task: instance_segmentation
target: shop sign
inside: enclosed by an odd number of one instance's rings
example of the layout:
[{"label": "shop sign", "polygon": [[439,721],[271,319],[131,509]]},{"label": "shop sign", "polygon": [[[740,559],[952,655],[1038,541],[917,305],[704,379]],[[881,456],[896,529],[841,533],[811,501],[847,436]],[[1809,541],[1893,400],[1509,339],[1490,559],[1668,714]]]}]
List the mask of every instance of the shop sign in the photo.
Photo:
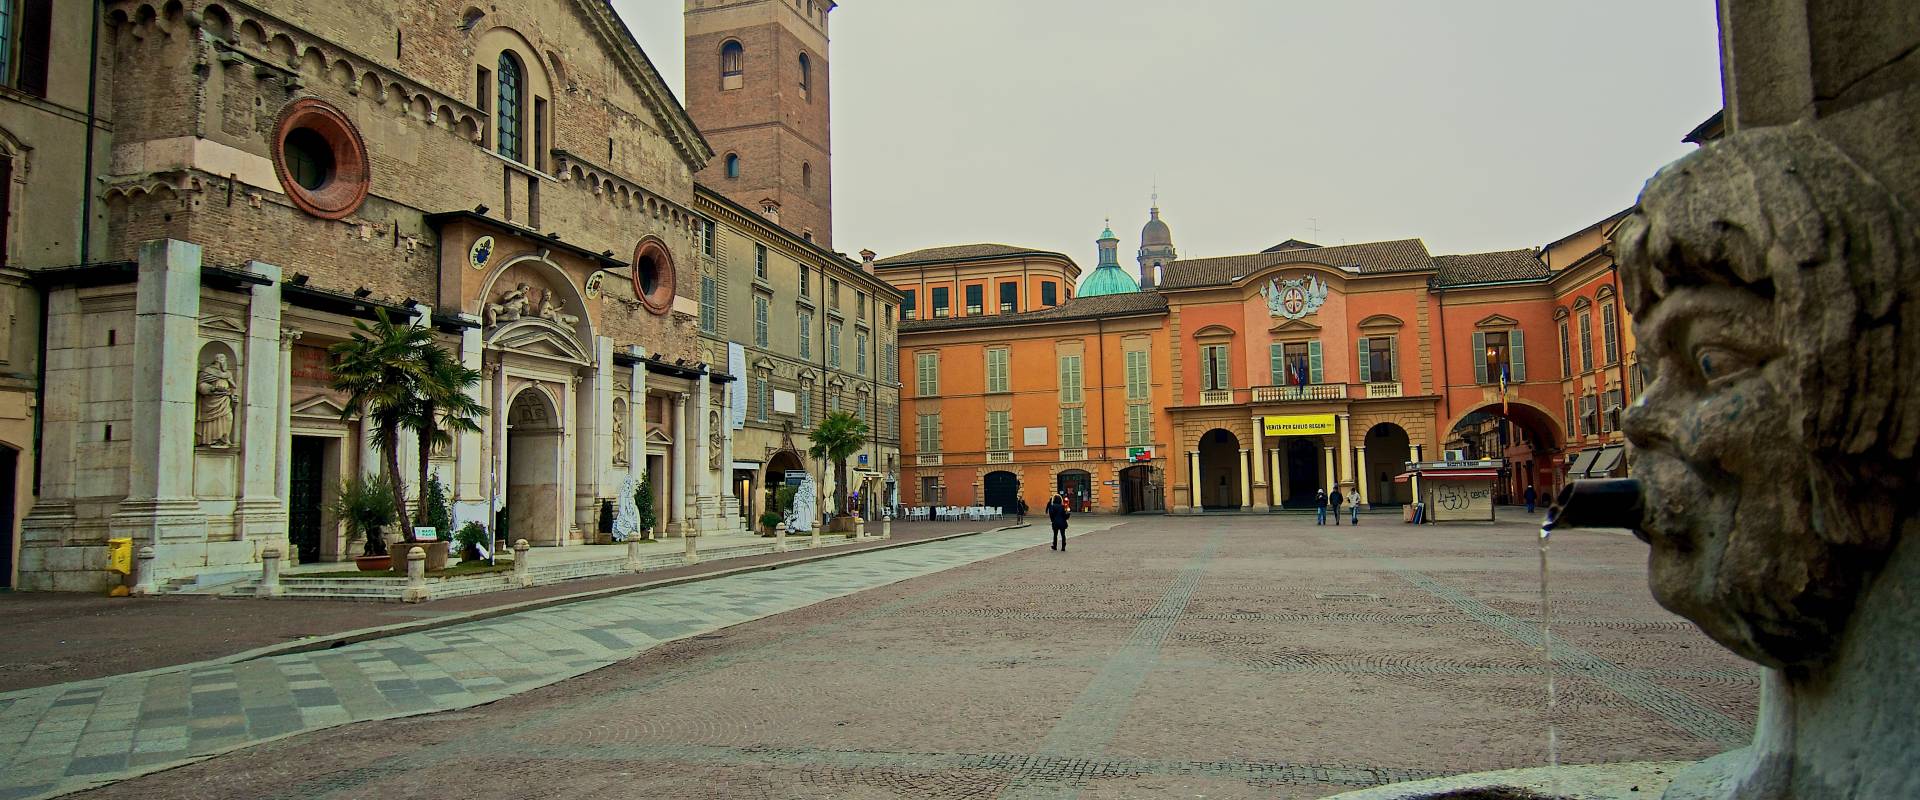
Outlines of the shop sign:
[{"label": "shop sign", "polygon": [[1143,463],[1150,462],[1154,457],[1153,448],[1150,446],[1128,446],[1127,459],[1129,463]]},{"label": "shop sign", "polygon": [[1285,415],[1267,416],[1263,419],[1264,434],[1271,437],[1333,434],[1337,432],[1334,414]]}]

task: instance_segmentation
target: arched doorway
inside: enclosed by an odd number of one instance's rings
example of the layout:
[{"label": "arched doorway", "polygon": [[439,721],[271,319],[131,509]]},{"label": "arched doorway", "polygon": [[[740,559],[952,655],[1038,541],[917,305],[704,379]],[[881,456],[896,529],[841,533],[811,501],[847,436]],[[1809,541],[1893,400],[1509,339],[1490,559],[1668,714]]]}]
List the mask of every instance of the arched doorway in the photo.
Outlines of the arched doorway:
[{"label": "arched doorway", "polygon": [[1374,506],[1405,505],[1412,502],[1410,483],[1393,481],[1394,477],[1404,472],[1406,462],[1411,460],[1410,439],[1405,430],[1394,423],[1380,423],[1369,429],[1365,437],[1366,457],[1363,479],[1368,480],[1368,500]]},{"label": "arched doorway", "polygon": [[794,474],[797,483],[798,476],[804,473],[806,467],[798,454],[790,450],[783,450],[773,454],[768,460],[763,481],[765,488],[761,510],[771,509],[780,512],[784,516],[787,509],[780,507],[777,494],[781,488],[790,485],[785,478],[790,473]]},{"label": "arched doorway", "polygon": [[1322,456],[1323,448],[1317,438],[1287,437],[1283,456],[1286,485],[1286,498],[1282,507],[1293,508],[1310,508],[1317,505],[1317,492],[1324,487],[1321,473],[1324,460]]},{"label": "arched doorway", "polygon": [[509,537],[538,545],[565,544],[568,532],[562,511],[563,493],[563,432],[555,405],[544,391],[530,387],[520,390],[508,407],[506,516]]},{"label": "arched doorway", "polygon": [[1200,483],[1196,490],[1200,492],[1201,504],[1204,509],[1238,509],[1241,505],[1241,454],[1238,439],[1233,433],[1224,429],[1212,429],[1202,436],[1199,443]]},{"label": "arched doorway", "polygon": [[1459,450],[1466,459],[1505,459],[1506,464],[1495,486],[1495,503],[1516,504],[1528,485],[1533,485],[1542,497],[1551,497],[1557,480],[1552,467],[1552,455],[1561,451],[1566,440],[1559,422],[1553,414],[1530,402],[1512,401],[1503,408],[1498,401],[1477,407],[1456,418],[1443,441],[1443,450]]},{"label": "arched doorway", "polygon": [[983,489],[984,505],[1001,509],[1005,513],[1014,513],[1019,495],[1019,478],[1014,472],[1001,470],[987,473],[983,478]]},{"label": "arched doorway", "polygon": [[1070,510],[1077,512],[1090,511],[1092,483],[1091,475],[1083,470],[1073,469],[1059,473],[1057,481],[1057,489],[1068,501]]},{"label": "arched doorway", "polygon": [[1158,493],[1153,485],[1152,477],[1153,467],[1146,465],[1137,465],[1121,470],[1119,478],[1120,509],[1122,513],[1133,513],[1163,510]]}]

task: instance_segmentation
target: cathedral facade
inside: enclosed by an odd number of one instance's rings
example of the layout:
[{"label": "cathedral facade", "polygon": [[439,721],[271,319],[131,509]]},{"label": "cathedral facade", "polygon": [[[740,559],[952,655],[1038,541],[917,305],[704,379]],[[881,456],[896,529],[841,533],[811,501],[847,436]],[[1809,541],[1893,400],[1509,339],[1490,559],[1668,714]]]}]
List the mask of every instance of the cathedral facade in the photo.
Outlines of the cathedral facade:
[{"label": "cathedral facade", "polygon": [[[704,188],[718,154],[697,121],[733,113],[699,91],[684,109],[604,0],[547,0],[483,6],[439,0],[325,4],[283,1],[159,0],[105,3],[97,19],[80,3],[48,3],[55,57],[94,69],[60,71],[47,101],[88,108],[93,182],[66,175],[68,154],[14,149],[14,173],[72,177],[33,198],[83,223],[85,248],[8,242],[11,302],[43,309],[44,343],[24,355],[43,359],[21,431],[0,430],[17,457],[17,534],[6,537],[14,584],[24,589],[102,589],[107,540],[124,537],[153,548],[157,588],[253,568],[268,547],[309,562],[353,556],[329,507],[344,478],[382,472],[370,427],[332,386],[328,348],[380,316],[422,328],[485,379],[471,393],[488,411],[481,428],[427,452],[401,444],[401,475],[415,476],[422,460],[449,490],[458,523],[475,520],[542,547],[593,541],[627,482],[651,475],[663,535],[690,536],[744,529],[733,439],[743,427],[742,364],[727,357],[739,335],[701,322],[737,300],[702,294],[703,277],[743,268],[716,253],[721,214]],[[688,0],[689,46],[809,31],[820,154],[775,148],[758,157],[773,177],[755,184],[809,227],[757,215],[745,241],[804,253],[819,276],[860,282],[861,265],[814,245],[831,236],[825,150],[825,19],[831,3],[816,4],[813,25],[797,0],[757,0],[715,17],[704,2]],[[34,103],[12,102],[0,125],[34,134]],[[892,347],[874,329],[865,363]],[[869,277],[862,286],[874,298],[893,295]]]}]

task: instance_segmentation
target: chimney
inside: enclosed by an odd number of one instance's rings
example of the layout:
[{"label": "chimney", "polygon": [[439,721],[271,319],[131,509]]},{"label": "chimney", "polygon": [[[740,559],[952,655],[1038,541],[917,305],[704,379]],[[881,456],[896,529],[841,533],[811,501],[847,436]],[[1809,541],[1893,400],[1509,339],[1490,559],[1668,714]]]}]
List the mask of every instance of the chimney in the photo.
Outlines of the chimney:
[{"label": "chimney", "polygon": [[875,258],[877,254],[869,249],[862,249],[859,253],[862,258],[862,267],[864,271],[870,274],[874,273],[875,269]]},{"label": "chimney", "polygon": [[762,213],[768,220],[777,225],[780,223],[780,214],[779,216],[780,205],[777,201],[771,198],[763,198],[760,203]]}]

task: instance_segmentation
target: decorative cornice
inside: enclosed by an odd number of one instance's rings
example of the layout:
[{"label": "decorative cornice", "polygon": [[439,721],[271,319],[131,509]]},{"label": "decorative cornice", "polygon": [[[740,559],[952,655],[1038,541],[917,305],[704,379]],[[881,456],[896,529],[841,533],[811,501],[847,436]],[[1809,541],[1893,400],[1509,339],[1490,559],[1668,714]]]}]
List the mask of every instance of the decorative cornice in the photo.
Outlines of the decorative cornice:
[{"label": "decorative cornice", "polygon": [[694,173],[700,171],[713,156],[714,152],[684,108],[673,94],[608,0],[574,0],[574,7],[609,47],[616,65],[651,108],[668,139],[673,142]]}]

